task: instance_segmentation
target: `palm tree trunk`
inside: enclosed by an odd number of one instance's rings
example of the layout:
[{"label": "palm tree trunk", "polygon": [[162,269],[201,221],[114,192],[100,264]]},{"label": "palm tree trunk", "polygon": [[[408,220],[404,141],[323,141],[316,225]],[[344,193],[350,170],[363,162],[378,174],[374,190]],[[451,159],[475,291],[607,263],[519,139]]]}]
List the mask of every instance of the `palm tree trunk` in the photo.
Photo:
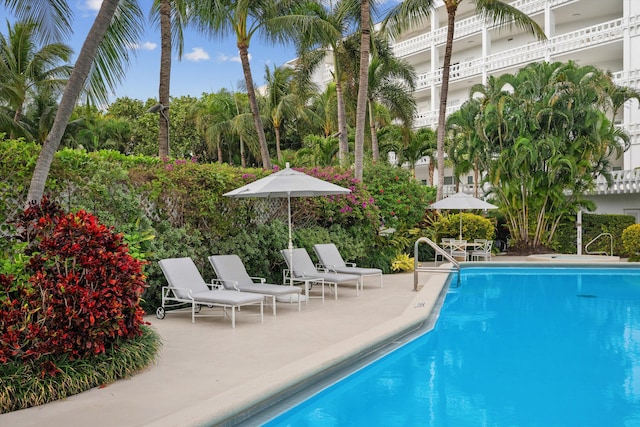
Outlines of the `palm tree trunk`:
[{"label": "palm tree trunk", "polygon": [[438,119],[437,142],[437,159],[438,179],[436,201],[443,199],[444,173],[444,150],[445,124],[447,103],[449,79],[450,75],[450,66],[452,53],[456,10],[457,4],[450,4],[448,1],[446,4],[448,17],[447,32],[443,69]]},{"label": "palm tree trunk", "polygon": [[348,151],[348,136],[346,118],[346,111],[343,91],[341,83],[339,78],[336,78],[336,91],[337,105],[339,149],[339,161],[341,166],[344,166],[346,162]]},{"label": "palm tree trunk", "polygon": [[258,106],[252,77],[248,55],[248,46],[242,43],[238,43],[238,47],[244,74],[250,106],[259,141],[262,160],[263,169],[268,170],[272,169],[270,158],[263,125]]},{"label": "palm tree trunk", "polygon": [[107,31],[119,4],[119,0],[103,0],[101,7],[80,51],[68,82],[63,93],[52,128],[44,143],[36,164],[27,197],[26,204],[27,208],[31,203],[39,203],[44,193],[45,185],[55,153],[58,149],[65,130],[78,98],[83,88],[92,66],[99,47]]},{"label": "palm tree trunk", "polygon": [[379,159],[379,147],[377,135],[377,126],[375,118],[375,114],[374,105],[373,101],[369,98],[368,106],[369,112],[369,122],[371,134],[372,161],[376,164]]},{"label": "palm tree trunk", "polygon": [[276,141],[276,150],[278,162],[282,160],[282,155],[280,145],[280,127],[278,126],[274,126],[275,135]]},{"label": "palm tree trunk", "polygon": [[368,93],[368,77],[369,67],[370,41],[370,9],[369,0],[360,0],[361,22],[361,32],[360,53],[359,76],[356,115],[355,148],[355,178],[361,181],[363,176],[364,138]]},{"label": "palm tree trunk", "polygon": [[170,153],[169,128],[170,79],[171,75],[172,40],[171,27],[171,5],[170,0],[161,0],[160,5],[161,52],[159,87],[159,102],[164,108],[159,115],[159,149],[158,153],[160,158],[169,157]]},{"label": "palm tree trunk", "polygon": [[245,150],[244,141],[242,136],[240,136],[240,149],[241,165],[244,169],[246,166],[246,161]]}]

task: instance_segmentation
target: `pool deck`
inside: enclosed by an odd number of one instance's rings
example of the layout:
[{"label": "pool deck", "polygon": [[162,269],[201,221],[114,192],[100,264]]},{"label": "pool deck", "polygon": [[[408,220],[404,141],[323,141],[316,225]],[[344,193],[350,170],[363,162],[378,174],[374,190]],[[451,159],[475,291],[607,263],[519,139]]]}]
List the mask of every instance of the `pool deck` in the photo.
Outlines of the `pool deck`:
[{"label": "pool deck", "polygon": [[[146,318],[162,337],[163,347],[155,364],[136,376],[59,401],[28,409],[0,415],[0,426],[24,427],[33,426],[73,427],[86,426],[98,427],[234,425],[229,417],[247,410],[268,396],[277,394],[306,378],[310,378],[328,368],[372,349],[380,342],[394,337],[428,318],[445,283],[447,273],[420,273],[419,292],[413,292],[413,273],[384,275],[384,288],[379,288],[377,278],[366,278],[364,291],[358,297],[353,286],[339,286],[339,300],[328,294],[324,302],[314,298],[298,313],[296,304],[278,304],[278,316],[272,316],[270,308],[265,308],[264,323],[245,309],[236,316],[236,329],[231,328],[230,320],[217,317],[196,319],[195,325],[190,323],[190,313],[169,314],[162,321],[152,317]],[[526,257],[493,257],[499,262],[523,262]]]}]

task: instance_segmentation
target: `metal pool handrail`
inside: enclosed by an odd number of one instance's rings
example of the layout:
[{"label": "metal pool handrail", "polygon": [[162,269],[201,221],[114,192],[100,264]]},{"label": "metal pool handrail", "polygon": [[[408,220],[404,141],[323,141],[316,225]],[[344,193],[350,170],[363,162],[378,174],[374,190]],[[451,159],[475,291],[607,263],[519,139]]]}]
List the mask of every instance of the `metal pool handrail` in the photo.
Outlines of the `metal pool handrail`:
[{"label": "metal pool handrail", "polygon": [[[608,255],[613,256],[613,237],[611,233],[601,233],[585,245],[585,251],[587,254],[600,255],[605,254],[603,255]],[[610,239],[610,245],[611,251],[609,255],[606,251],[589,252],[588,249],[589,245],[590,245],[600,238],[600,237],[608,236]]]},{"label": "metal pool handrail", "polygon": [[[417,291],[418,283],[418,272],[441,272],[460,271],[460,266],[457,260],[444,250],[436,243],[426,237],[422,237],[417,239],[414,245],[414,291]],[[454,268],[424,267],[419,265],[418,248],[420,243],[426,243],[434,249],[436,253],[441,255],[450,262],[451,262]]]}]

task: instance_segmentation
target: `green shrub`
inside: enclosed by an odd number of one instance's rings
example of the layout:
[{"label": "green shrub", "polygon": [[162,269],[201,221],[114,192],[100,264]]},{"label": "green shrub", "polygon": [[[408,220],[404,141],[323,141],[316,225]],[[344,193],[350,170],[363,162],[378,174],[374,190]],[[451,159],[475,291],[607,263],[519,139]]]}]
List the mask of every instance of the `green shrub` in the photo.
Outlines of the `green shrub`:
[{"label": "green shrub", "polygon": [[623,231],[622,235],[622,239],[623,245],[626,255],[628,255],[631,261],[640,261],[640,224],[633,224],[628,227]]},{"label": "green shrub", "polygon": [[495,235],[495,227],[493,222],[489,219],[475,214],[462,212],[448,215],[442,215],[431,224],[437,241],[443,238],[459,238],[462,231],[462,238],[468,241],[472,241],[475,239],[493,239]]},{"label": "green shrub", "polygon": [[389,228],[410,228],[417,227],[423,219],[427,206],[435,200],[436,193],[435,188],[423,185],[413,178],[410,171],[383,163],[379,163],[367,166],[364,171],[364,179],[367,184],[367,188],[373,197],[382,217],[383,225]]}]

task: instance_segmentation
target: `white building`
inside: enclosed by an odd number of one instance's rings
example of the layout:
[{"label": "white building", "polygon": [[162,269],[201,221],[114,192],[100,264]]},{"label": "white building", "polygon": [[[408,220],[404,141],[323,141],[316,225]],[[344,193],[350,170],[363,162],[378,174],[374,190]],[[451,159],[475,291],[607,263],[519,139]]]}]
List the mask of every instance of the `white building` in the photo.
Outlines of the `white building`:
[{"label": "white building", "polygon": [[[485,83],[489,75],[515,73],[530,62],[545,61],[551,62],[572,60],[581,65],[593,65],[612,73],[617,84],[640,90],[640,0],[514,0],[509,3],[532,17],[544,30],[549,40],[540,42],[534,37],[522,31],[496,28],[474,14],[474,1],[462,1],[457,14],[448,99],[448,113],[457,110],[468,97],[470,86],[479,83]],[[393,44],[395,55],[408,61],[415,67],[418,76],[418,85],[415,94],[418,107],[417,127],[436,127],[447,25],[447,12],[442,4],[431,16],[430,22],[423,27],[403,34]],[[617,178],[614,187],[608,189],[601,184],[592,196],[598,205],[598,212],[633,214],[640,223],[640,108],[636,100],[626,104],[621,115],[614,120],[631,136],[631,148],[612,164]],[[454,192],[453,177],[445,171],[445,192]],[[417,177],[427,182],[426,161],[416,168]],[[462,178],[461,190],[471,192],[473,180],[471,176]],[[326,83],[330,78],[330,73],[323,70],[315,76]]]}]

